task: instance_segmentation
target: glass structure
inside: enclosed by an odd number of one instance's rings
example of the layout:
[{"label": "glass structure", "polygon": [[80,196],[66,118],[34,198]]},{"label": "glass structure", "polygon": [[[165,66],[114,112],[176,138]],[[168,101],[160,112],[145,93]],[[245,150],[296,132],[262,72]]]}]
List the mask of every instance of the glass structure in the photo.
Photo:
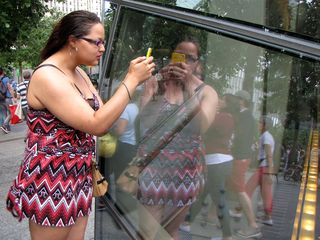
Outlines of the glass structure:
[{"label": "glass structure", "polygon": [[[152,78],[138,88],[128,108],[120,118],[136,139],[133,143],[127,140],[131,137],[119,135],[115,153],[111,155],[103,136],[97,140],[97,152],[100,168],[109,182],[109,189],[106,195],[95,200],[95,239],[210,239],[214,237],[245,239],[245,235],[265,239],[316,239],[320,237],[318,175],[319,152],[320,54],[320,7],[318,1],[216,1],[160,0],[148,1],[112,0],[104,18],[107,31],[108,40],[99,82],[101,96],[107,101],[123,80],[131,60],[146,54],[149,47],[157,67]],[[141,168],[137,177],[138,187],[136,194],[126,193],[117,183],[119,176],[128,166],[137,164]],[[237,149],[240,133],[252,134],[251,138],[242,137],[242,144],[250,145],[250,151],[242,156]],[[248,166],[242,166],[244,185],[238,178],[239,161],[248,160]],[[250,112],[251,118],[243,123],[240,112],[245,108]],[[251,200],[243,204],[244,193]],[[253,212],[251,216],[246,206],[250,206]],[[131,161],[139,158],[144,162]],[[117,122],[111,132],[117,128]],[[265,138],[266,131],[270,137]]]}]

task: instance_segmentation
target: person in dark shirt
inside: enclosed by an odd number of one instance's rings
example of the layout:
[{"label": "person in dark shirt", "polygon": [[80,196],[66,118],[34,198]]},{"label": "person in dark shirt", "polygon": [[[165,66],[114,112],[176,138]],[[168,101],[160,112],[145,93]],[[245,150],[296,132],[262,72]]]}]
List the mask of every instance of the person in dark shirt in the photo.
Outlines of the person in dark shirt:
[{"label": "person in dark shirt", "polygon": [[239,112],[239,106],[237,98],[230,94],[225,94],[219,101],[219,108],[214,121],[210,126],[204,135],[205,151],[206,152],[205,159],[207,170],[207,179],[205,189],[200,199],[192,205],[190,213],[181,230],[185,231],[187,230],[186,226],[193,222],[202,205],[202,215],[209,215],[207,211],[205,211],[205,199],[209,194],[215,207],[216,211],[221,227],[223,240],[228,240],[232,239],[232,233],[230,221],[228,202],[226,199],[226,192],[225,183],[231,172],[233,159],[231,152],[232,141],[234,132],[235,120],[236,116]]},{"label": "person in dark shirt", "polygon": [[232,153],[234,157],[232,172],[230,180],[230,184],[231,188],[236,194],[238,198],[240,205],[240,210],[230,211],[230,215],[233,217],[241,217],[241,211],[242,209],[247,219],[249,225],[249,229],[245,232],[240,231],[239,235],[246,238],[255,237],[261,236],[261,231],[257,224],[253,210],[252,203],[250,198],[246,192],[246,188],[245,175],[248,169],[252,155],[252,147],[254,140],[254,119],[251,112],[249,108],[251,97],[247,91],[241,90],[234,95],[238,97],[240,105],[240,112],[239,112],[235,127],[234,144],[233,143]]},{"label": "person in dark shirt", "polygon": [[11,115],[10,109],[9,106],[13,103],[12,101],[12,97],[13,87],[11,84],[12,80],[5,74],[4,69],[0,67],[0,79],[1,83],[4,88],[4,99],[2,103],[0,104],[4,107],[3,122],[0,128],[5,134],[7,134],[11,132],[10,121],[12,116]]}]

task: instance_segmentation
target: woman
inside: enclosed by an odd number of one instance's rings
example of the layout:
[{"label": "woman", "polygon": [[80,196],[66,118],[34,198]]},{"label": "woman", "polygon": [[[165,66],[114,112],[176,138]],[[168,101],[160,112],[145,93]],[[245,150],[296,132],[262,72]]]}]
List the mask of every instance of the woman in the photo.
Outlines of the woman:
[{"label": "woman", "polygon": [[225,183],[231,172],[233,157],[231,153],[232,140],[233,136],[236,116],[239,111],[239,107],[237,99],[233,95],[225,94],[220,102],[220,110],[217,114],[214,122],[205,134],[205,144],[206,156],[205,156],[208,174],[207,181],[207,189],[216,208],[218,217],[222,228],[222,236],[224,240],[228,240],[232,239],[232,234],[230,222],[228,203],[226,200],[226,192]]},{"label": "woman", "polygon": [[100,136],[106,133],[128,103],[136,87],[146,79],[150,77],[154,67],[151,58],[139,57],[131,61],[128,72],[119,89],[107,103],[103,104],[89,78],[78,65],[97,65],[105,49],[104,45],[105,39],[104,27],[96,15],[86,11],[75,11],[64,16],[54,28],[41,54],[42,64],[36,68],[30,81],[27,96],[29,106],[27,122],[28,128],[25,155],[19,174],[9,191],[7,201],[7,208],[20,220],[24,217],[29,218],[29,229],[33,240],[44,239],[48,240],[83,239],[92,202],[92,175],[90,169],[95,150],[95,143],[93,135]]},{"label": "woman", "polygon": [[[190,205],[195,201],[203,182],[203,162],[204,164],[203,143],[199,133],[206,130],[213,120],[217,103],[217,94],[210,86],[204,85],[202,81],[194,75],[194,73],[199,63],[199,47],[197,43],[189,38],[179,43],[173,52],[185,55],[185,61],[181,62],[172,63],[160,70],[162,81],[163,93],[159,93],[160,95],[156,101],[150,101],[158,89],[157,83],[153,77],[145,83],[145,90],[142,101],[142,112],[140,118],[143,127],[143,131],[149,138],[147,143],[139,146],[139,154],[144,155],[153,147],[150,143],[157,140],[152,134],[153,124],[159,125],[161,121],[166,121],[168,115],[180,106],[196,92],[196,96],[193,98],[195,105],[200,108],[199,114],[183,127],[183,129],[175,134],[173,138],[159,153],[144,169],[139,178],[139,184],[138,199],[141,204],[139,210],[141,220],[140,225],[141,233],[145,239],[154,239],[156,234],[159,229],[164,229],[163,234],[160,238],[167,238],[178,239],[178,233],[179,225],[183,222]],[[161,136],[170,136],[170,131],[171,123],[165,122],[166,126]],[[177,113],[176,119],[180,120],[184,117],[183,112]]]},{"label": "woman", "polygon": [[240,110],[235,127],[235,134],[232,149],[232,153],[234,157],[232,172],[228,182],[229,187],[234,191],[238,199],[240,207],[238,207],[233,211],[229,212],[232,217],[241,218],[242,216],[242,209],[247,220],[249,227],[245,231],[241,231],[241,236],[248,238],[261,237],[262,235],[260,227],[258,226],[253,208],[253,204],[246,191],[246,176],[252,157],[252,146],[254,142],[254,136],[255,122],[250,109],[251,96],[246,90],[240,90],[234,94],[239,99]]},{"label": "woman", "polygon": [[275,172],[273,155],[274,155],[275,142],[273,136],[269,131],[272,127],[273,123],[271,118],[267,116],[262,116],[259,122],[260,137],[259,140],[259,153],[258,157],[259,161],[259,166],[254,173],[247,182],[246,187],[246,191],[250,198],[252,198],[253,194],[258,186],[260,187],[260,191],[263,202],[265,215],[261,220],[262,223],[271,226],[273,225],[272,214],[272,203],[273,199],[272,192],[273,183],[276,172]]},{"label": "woman", "polygon": [[[226,189],[225,185],[227,177],[229,176],[232,168],[232,163],[233,157],[231,153],[231,149],[235,123],[235,119],[239,110],[238,100],[232,94],[225,94],[219,101],[219,109],[216,114],[215,119],[204,135],[205,151],[206,152],[205,159],[207,167],[207,180],[204,192],[201,196],[199,201],[192,205],[189,216],[185,223],[180,228],[185,231],[190,231],[190,223],[194,221],[202,206],[206,205],[204,201],[209,193],[213,203],[221,225],[223,238],[224,240],[228,240],[232,239],[232,234],[228,209],[228,203],[226,200]],[[202,214],[207,216],[209,213],[202,210]]]}]

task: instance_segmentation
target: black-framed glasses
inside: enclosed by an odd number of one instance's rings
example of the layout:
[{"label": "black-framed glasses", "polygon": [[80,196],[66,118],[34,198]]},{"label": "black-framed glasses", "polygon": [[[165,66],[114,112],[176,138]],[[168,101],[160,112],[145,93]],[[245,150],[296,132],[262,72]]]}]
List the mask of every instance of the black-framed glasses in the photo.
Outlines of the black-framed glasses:
[{"label": "black-framed glasses", "polygon": [[190,64],[194,63],[200,59],[192,55],[186,54],[186,63],[190,63]]},{"label": "black-framed glasses", "polygon": [[106,42],[105,40],[101,40],[101,39],[96,40],[84,37],[79,38],[82,39],[88,42],[97,46],[98,48],[101,44],[102,45],[104,46]]}]

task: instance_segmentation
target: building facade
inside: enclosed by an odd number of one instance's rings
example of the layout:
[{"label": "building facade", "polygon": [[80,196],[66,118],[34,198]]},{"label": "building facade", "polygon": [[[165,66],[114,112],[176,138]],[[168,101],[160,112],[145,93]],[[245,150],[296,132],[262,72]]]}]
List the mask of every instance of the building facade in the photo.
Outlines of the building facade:
[{"label": "building facade", "polygon": [[96,13],[100,18],[101,16],[101,12],[102,0],[67,0],[63,2],[60,2],[56,0],[43,0],[44,5],[46,5],[49,9],[53,9],[54,8],[59,11],[64,13],[68,13],[77,10],[87,10]]}]

